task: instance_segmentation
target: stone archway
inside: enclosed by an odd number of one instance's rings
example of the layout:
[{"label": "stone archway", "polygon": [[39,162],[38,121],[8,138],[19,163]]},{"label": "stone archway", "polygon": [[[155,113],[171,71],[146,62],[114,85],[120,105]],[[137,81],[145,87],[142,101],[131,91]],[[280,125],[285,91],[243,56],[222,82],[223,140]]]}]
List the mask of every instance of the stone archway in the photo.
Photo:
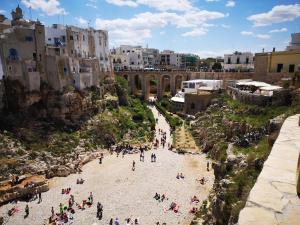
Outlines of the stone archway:
[{"label": "stone archway", "polygon": [[154,98],[158,96],[158,83],[157,76],[153,74],[149,75],[147,75],[144,80],[145,84],[144,82],[145,87],[144,98],[145,100],[149,100],[150,97]]},{"label": "stone archway", "polygon": [[171,93],[171,76],[169,75],[162,75],[161,80],[161,95],[159,96],[163,96],[161,97],[168,95],[172,94]]},{"label": "stone archway", "polygon": [[125,74],[123,75],[124,79],[128,81],[128,76],[129,75]]},{"label": "stone archway", "polygon": [[141,75],[136,74],[135,76],[134,74],[133,85],[133,94],[136,95],[141,96],[142,94],[142,80],[140,76]]},{"label": "stone archway", "polygon": [[183,82],[183,76],[179,75],[178,74],[175,78],[175,87],[176,93],[181,90],[182,80]]}]

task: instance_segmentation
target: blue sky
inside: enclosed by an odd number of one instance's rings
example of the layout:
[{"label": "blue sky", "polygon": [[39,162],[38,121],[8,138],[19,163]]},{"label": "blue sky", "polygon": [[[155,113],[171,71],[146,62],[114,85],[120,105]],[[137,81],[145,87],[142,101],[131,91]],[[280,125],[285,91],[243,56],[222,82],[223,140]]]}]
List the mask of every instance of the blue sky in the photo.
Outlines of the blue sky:
[{"label": "blue sky", "polygon": [[[201,57],[218,56],[235,51],[244,51],[261,52],[263,47],[268,52],[274,47],[283,51],[290,40],[290,33],[300,32],[300,4],[298,0],[183,0],[1,0],[0,13],[4,13],[9,19],[11,9],[15,8],[18,3],[23,10],[26,18],[38,19],[47,25],[58,23],[70,24],[84,27],[91,26],[98,29],[105,29],[109,31],[110,47],[115,47],[121,44],[141,45],[161,49],[169,49],[181,52],[188,52],[197,54]],[[31,5],[31,16],[29,9]]]}]

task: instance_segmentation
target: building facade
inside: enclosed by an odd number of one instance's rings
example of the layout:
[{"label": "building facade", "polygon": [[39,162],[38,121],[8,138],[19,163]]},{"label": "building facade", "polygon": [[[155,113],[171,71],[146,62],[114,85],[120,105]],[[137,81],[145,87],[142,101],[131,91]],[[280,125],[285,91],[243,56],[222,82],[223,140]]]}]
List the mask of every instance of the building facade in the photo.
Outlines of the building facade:
[{"label": "building facade", "polygon": [[276,74],[274,73],[281,74],[293,74],[296,72],[300,72],[300,51],[282,51],[278,52],[258,53],[255,56],[255,74],[259,76],[266,76],[271,73]]},{"label": "building facade", "polygon": [[286,50],[289,51],[300,51],[300,33],[295,33],[291,34],[291,41],[289,45],[290,46],[287,46]]},{"label": "building facade", "polygon": [[41,83],[46,83],[55,90],[62,91],[69,86],[74,86],[78,89],[84,89],[93,86],[99,86],[101,82],[107,77],[111,77],[112,73],[109,53],[108,36],[107,31],[99,30],[95,30],[91,28],[85,29],[72,26],[66,26],[55,24],[50,27],[45,27],[38,21],[27,21],[23,19],[23,14],[21,8],[17,7],[15,11],[12,11],[12,17],[11,26],[1,32],[0,45],[0,77],[4,76],[5,78],[19,81],[26,91],[40,91],[40,87]]},{"label": "building facade", "polygon": [[254,58],[252,53],[248,52],[240,53],[242,52],[235,52],[232,54],[225,54],[224,57],[224,70],[227,71],[231,72],[242,71],[253,71],[254,69]]}]

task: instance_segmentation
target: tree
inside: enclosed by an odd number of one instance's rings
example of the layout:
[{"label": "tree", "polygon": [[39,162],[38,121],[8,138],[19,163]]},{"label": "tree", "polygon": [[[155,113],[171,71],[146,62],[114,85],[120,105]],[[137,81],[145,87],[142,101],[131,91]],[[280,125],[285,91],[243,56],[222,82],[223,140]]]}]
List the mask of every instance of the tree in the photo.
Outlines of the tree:
[{"label": "tree", "polygon": [[222,70],[222,66],[220,62],[215,62],[212,67],[213,70],[216,71],[221,71]]}]

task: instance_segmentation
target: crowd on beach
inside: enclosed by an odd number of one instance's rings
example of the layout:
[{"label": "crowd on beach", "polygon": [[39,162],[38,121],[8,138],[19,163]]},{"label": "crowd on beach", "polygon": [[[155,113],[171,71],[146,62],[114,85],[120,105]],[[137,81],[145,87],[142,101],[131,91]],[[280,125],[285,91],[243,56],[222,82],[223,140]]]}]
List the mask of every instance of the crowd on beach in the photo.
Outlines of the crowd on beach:
[{"label": "crowd on beach", "polygon": [[[94,197],[92,192],[90,192],[86,199],[75,199],[72,188],[68,187],[61,190],[61,195],[68,195],[68,201],[64,203],[59,203],[56,208],[52,207],[46,224],[51,225],[56,225],[69,224],[74,222],[74,215],[77,210],[84,210],[90,208],[94,209],[97,220],[102,220],[104,207],[99,201],[94,205]],[[117,157],[122,153],[122,157],[137,150],[139,153],[140,162],[145,162],[145,153],[149,148],[145,146],[134,147],[128,144],[122,144],[116,146],[109,151],[112,154],[116,153]],[[167,150],[172,150],[173,146],[167,142],[167,132],[159,128],[151,148],[154,150],[158,150],[161,146],[164,150],[167,145]],[[197,204],[201,202],[197,196],[193,196],[190,201],[192,210],[188,211],[192,214],[196,214],[198,210]],[[180,213],[180,204],[174,200],[175,201],[170,201],[169,206],[165,211],[172,211],[175,213]],[[165,202],[170,200],[165,193],[163,194],[155,193],[154,200],[160,202]],[[125,218],[125,224],[128,225],[136,225],[140,224],[139,218]],[[108,222],[109,225],[119,225],[124,224],[117,218],[111,218]],[[38,199],[38,203],[42,202],[42,194],[36,191],[33,196]],[[27,203],[24,210],[25,211],[24,220],[29,216],[30,212],[28,204]],[[151,163],[157,162],[157,156],[154,151],[151,155]],[[14,207],[7,213],[12,216],[20,210]],[[185,179],[185,175],[181,172],[177,172],[176,179]],[[196,181],[203,185],[207,182],[204,176]],[[85,180],[77,177],[76,184],[79,185],[83,184]],[[99,164],[103,164],[104,154],[102,153],[99,158]],[[132,160],[132,171],[136,171],[136,162]],[[156,222],[156,225],[166,225],[166,223]],[[78,166],[78,173],[82,172],[80,166]],[[207,162],[207,171],[209,171],[209,162]],[[159,123],[157,119],[155,123]]]}]

